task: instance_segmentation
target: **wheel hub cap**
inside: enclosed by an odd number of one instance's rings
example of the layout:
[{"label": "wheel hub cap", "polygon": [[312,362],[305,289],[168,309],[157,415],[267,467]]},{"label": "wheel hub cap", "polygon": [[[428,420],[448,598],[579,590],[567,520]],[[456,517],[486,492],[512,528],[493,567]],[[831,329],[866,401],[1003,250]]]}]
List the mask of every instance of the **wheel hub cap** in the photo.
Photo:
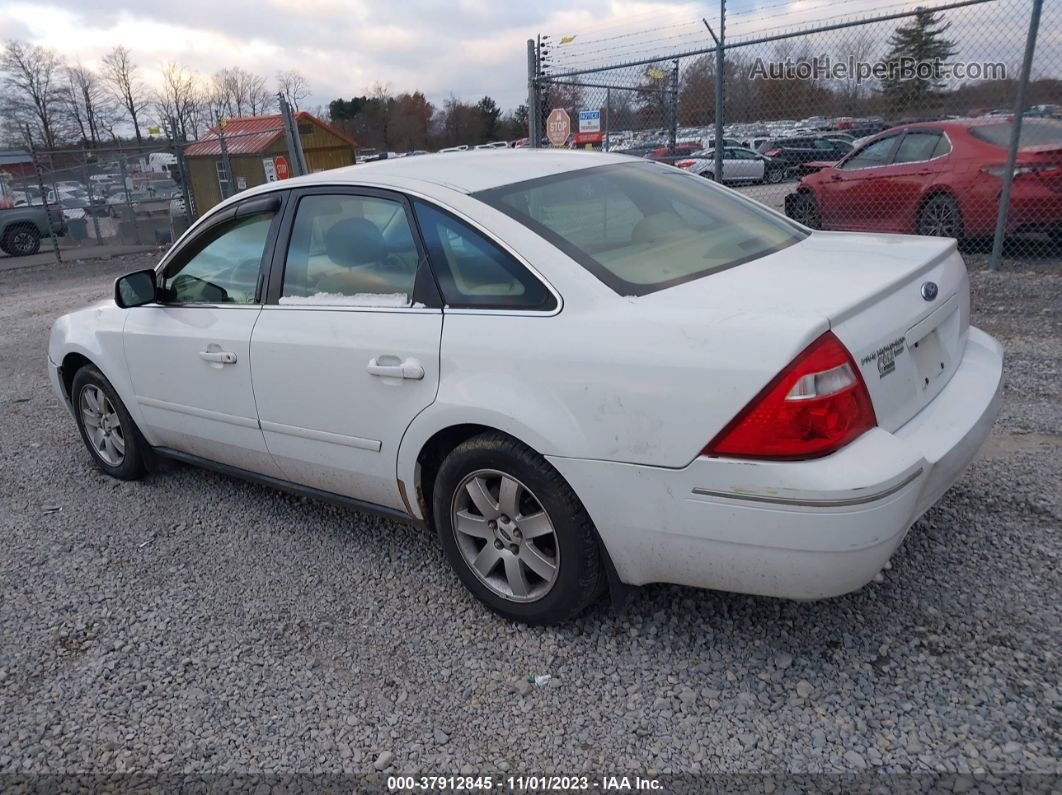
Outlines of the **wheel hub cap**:
[{"label": "wheel hub cap", "polygon": [[125,450],[125,442],[120,420],[113,405],[105,393],[96,386],[89,384],[82,389],[79,400],[79,406],[83,422],[85,435],[94,454],[109,466],[120,466],[124,460]]},{"label": "wheel hub cap", "polygon": [[552,522],[535,495],[516,478],[496,470],[479,470],[469,475],[459,484],[452,502],[451,524],[460,554],[474,575],[495,594],[509,601],[526,602],[542,599],[554,585],[559,569],[559,546]]}]

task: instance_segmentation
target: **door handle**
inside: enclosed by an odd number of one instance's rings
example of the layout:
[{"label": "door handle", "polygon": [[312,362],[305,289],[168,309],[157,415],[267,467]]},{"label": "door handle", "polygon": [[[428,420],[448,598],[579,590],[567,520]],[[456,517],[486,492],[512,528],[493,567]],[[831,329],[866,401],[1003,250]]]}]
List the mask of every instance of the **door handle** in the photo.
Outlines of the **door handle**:
[{"label": "door handle", "polygon": [[236,363],[237,359],[236,353],[227,351],[213,351],[208,350],[199,352],[200,358],[208,362],[223,364],[231,364]]},{"label": "door handle", "polygon": [[392,356],[375,357],[369,361],[367,368],[368,373],[372,376],[398,378],[412,380],[422,380],[425,375],[424,369],[416,359],[408,358],[399,363],[392,363],[382,364],[381,360],[392,360],[398,362],[398,357]]}]

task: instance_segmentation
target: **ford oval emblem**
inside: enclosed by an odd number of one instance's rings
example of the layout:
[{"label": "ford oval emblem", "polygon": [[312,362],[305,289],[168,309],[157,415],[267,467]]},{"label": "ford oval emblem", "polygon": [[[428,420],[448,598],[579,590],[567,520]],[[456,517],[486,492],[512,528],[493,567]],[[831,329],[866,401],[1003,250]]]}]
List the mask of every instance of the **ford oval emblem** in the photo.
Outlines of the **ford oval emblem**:
[{"label": "ford oval emblem", "polygon": [[925,301],[932,301],[938,296],[938,288],[937,284],[931,281],[927,281],[921,285],[921,295]]}]

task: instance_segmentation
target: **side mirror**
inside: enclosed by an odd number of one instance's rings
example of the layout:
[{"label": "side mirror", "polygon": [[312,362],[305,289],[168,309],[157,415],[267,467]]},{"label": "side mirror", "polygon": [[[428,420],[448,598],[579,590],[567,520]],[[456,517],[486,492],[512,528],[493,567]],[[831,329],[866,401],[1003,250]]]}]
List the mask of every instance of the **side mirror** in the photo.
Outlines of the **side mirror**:
[{"label": "side mirror", "polygon": [[115,281],[115,303],[122,308],[131,308],[155,302],[157,290],[156,284],[156,272],[152,269],[147,269],[122,276]]}]

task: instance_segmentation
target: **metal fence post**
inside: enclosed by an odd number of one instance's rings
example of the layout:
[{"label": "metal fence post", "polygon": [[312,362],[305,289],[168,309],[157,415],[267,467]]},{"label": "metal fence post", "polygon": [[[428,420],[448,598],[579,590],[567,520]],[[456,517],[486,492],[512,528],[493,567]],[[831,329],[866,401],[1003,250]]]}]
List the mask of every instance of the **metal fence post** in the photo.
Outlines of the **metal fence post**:
[{"label": "metal fence post", "polygon": [[992,251],[989,262],[989,270],[998,271],[1001,261],[1015,165],[1022,127],[1028,86],[1042,8],[1042,0],[1033,0],[1021,72],[1015,101],[1014,122],[1012,127],[998,208]]},{"label": "metal fence post", "polygon": [[287,145],[292,162],[293,176],[302,176],[308,172],[305,156],[302,149],[297,123],[285,98],[282,94],[278,93],[278,101],[282,124],[285,134]]},{"label": "metal fence post", "polygon": [[527,103],[528,113],[528,145],[533,148],[538,146],[537,124],[538,106],[537,63],[535,39],[527,39],[527,46],[528,99]]},{"label": "metal fence post", "polygon": [[[134,239],[139,246],[142,243],[140,235],[139,225],[137,221],[136,214],[131,201],[129,185],[129,178],[124,156],[119,159],[120,174],[122,181],[122,190],[124,198],[124,206],[132,223],[134,232]],[[121,222],[119,219],[119,226]]]},{"label": "metal fence post", "polygon": [[610,135],[609,118],[611,103],[611,88],[606,87],[606,101],[604,125],[604,151],[606,152],[610,151]]},{"label": "metal fence post", "polygon": [[715,100],[715,131],[714,164],[715,178],[722,183],[723,177],[723,145],[724,125],[723,121],[724,107],[725,63],[724,53],[725,39],[726,0],[720,0],[720,28],[718,36],[716,51]]},{"label": "metal fence post", "polygon": [[176,135],[177,126],[175,120],[171,119],[170,124],[170,140],[180,179],[186,220],[190,227],[194,219],[194,209],[191,202],[191,194],[189,186],[189,177],[183,152],[184,147],[177,142]]},{"label": "metal fence post", "polygon": [[[56,265],[62,265],[62,258],[58,240],[52,226],[52,219],[50,207],[47,198],[47,190],[45,186],[43,172],[33,143],[29,125],[26,125],[25,132],[30,151],[31,157],[41,194],[41,199],[46,218],[48,236],[52,242]],[[61,223],[63,219],[61,204],[59,208]]]},{"label": "metal fence post", "polygon": [[677,140],[678,118],[679,82],[679,59],[674,59],[671,80],[669,103],[670,108],[669,131],[669,154],[674,156]]},{"label": "metal fence post", "polygon": [[88,202],[89,206],[86,210],[86,213],[91,215],[94,232],[97,246],[102,245],[99,221],[93,206],[93,195],[92,184],[89,177],[86,159],[87,159],[87,151],[83,151],[82,156],[81,174],[83,183],[85,184],[88,195]]}]

